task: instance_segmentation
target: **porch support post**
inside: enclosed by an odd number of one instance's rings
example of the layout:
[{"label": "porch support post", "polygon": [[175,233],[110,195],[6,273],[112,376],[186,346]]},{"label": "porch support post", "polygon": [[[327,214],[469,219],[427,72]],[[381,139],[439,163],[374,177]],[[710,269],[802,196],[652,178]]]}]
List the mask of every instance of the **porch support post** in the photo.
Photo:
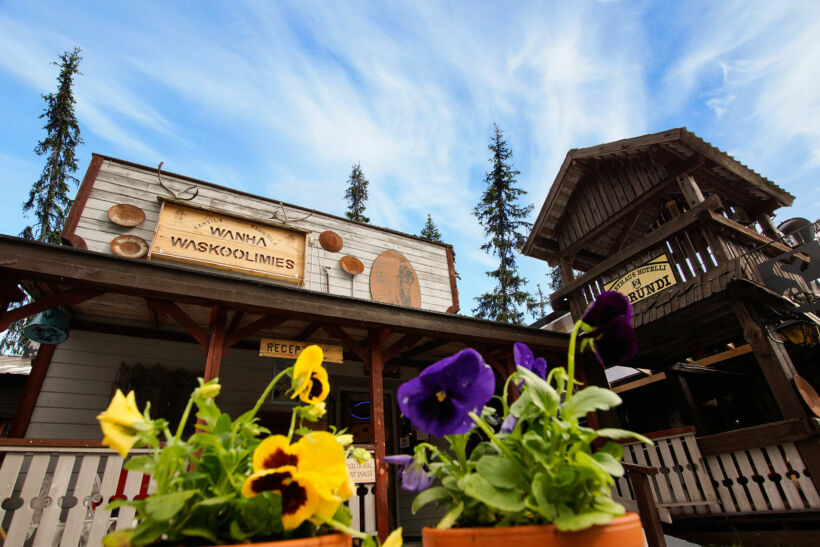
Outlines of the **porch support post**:
[{"label": "porch support post", "polygon": [[783,419],[797,418],[802,419],[806,417],[799,395],[793,385],[794,377],[796,373],[794,366],[782,342],[773,338],[755,311],[739,300],[732,300],[732,306],[743,329],[744,338],[750,345],[782,415]]},{"label": "porch support post", "polygon": [[389,532],[388,483],[389,477],[386,463],[384,459],[386,452],[386,441],[384,412],[383,369],[384,365],[382,351],[382,344],[386,338],[382,329],[369,329],[369,348],[371,415],[374,434],[376,483],[375,487],[376,521],[379,538],[382,542],[386,539]]},{"label": "porch support post", "polygon": [[23,395],[15,412],[9,432],[8,437],[24,437],[50,364],[57,345],[48,345],[44,344],[39,347],[37,355],[33,362],[31,371],[26,382]]},{"label": "porch support post", "polygon": [[226,311],[224,307],[215,304],[211,309],[210,334],[206,359],[204,378],[206,382],[218,377],[223,353],[223,346],[225,342],[226,318]]}]

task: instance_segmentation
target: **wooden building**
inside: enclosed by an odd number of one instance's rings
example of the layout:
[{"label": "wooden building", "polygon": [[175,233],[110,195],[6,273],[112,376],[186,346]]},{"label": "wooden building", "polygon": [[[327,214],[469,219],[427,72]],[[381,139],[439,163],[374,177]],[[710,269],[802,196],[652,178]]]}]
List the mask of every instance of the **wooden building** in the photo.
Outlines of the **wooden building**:
[{"label": "wooden building", "polygon": [[[666,531],[692,540],[712,543],[817,544],[820,540],[820,454],[818,390],[820,379],[817,321],[820,253],[815,226],[805,226],[800,233],[785,237],[771,220],[777,208],[790,205],[794,198],[788,192],[683,128],[569,151],[522,251],[561,269],[562,288],[551,295],[554,309],[570,311],[574,320],[602,290],[618,290],[631,298],[640,353],[629,365],[645,372],[614,388],[625,400],[617,415],[600,417],[656,438],[656,448],[627,445],[626,461],[658,467],[652,486],[659,506],[672,514]],[[619,493],[628,497],[634,493],[620,480]],[[596,381],[607,382],[601,371]]]},{"label": "wooden building", "polygon": [[[106,407],[115,387],[134,388],[139,398],[155,400],[152,408],[173,415],[197,376],[221,378],[220,405],[233,415],[248,409],[277,369],[292,362],[295,346],[313,343],[326,345],[331,386],[328,422],[349,430],[375,454],[375,484],[362,484],[351,508],[361,527],[385,537],[389,526],[399,524],[412,536],[422,523],[409,513],[409,502],[395,491],[383,456],[404,448],[413,431],[399,418],[394,396],[398,386],[428,364],[468,346],[476,347],[502,376],[510,370],[512,343],[523,342],[554,361],[564,359],[567,335],[460,316],[452,247],[404,234],[105,156],[94,155],[63,231],[64,247],[0,236],[0,287],[5,300],[0,321],[4,330],[11,322],[59,306],[71,317],[70,337],[63,344],[41,346],[10,430],[10,438],[0,441],[0,452],[5,454],[0,472],[0,523],[14,541],[32,535],[37,543],[62,533],[63,545],[100,537],[111,525],[127,526],[134,515],[122,510],[114,518],[103,509],[110,497],[143,495],[149,484],[140,474],[122,472],[119,457],[100,447],[96,415]],[[264,425],[280,429],[290,408],[283,391],[275,393],[261,414]],[[23,288],[34,300],[18,309],[9,306],[23,297]],[[363,520],[370,503],[375,505],[375,522]]]}]

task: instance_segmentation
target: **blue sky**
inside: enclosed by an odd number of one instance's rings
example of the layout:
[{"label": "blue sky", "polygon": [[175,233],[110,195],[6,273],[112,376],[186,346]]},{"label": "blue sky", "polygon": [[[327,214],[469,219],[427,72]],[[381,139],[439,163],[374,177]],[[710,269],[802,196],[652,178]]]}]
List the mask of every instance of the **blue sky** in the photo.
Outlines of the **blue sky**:
[{"label": "blue sky", "polygon": [[[0,186],[0,232],[15,235],[27,224],[19,208],[44,163],[32,150],[42,136],[42,94],[55,90],[57,70],[49,63],[76,45],[83,49],[82,74],[76,81],[77,113],[85,144],[78,149],[81,179],[93,151],[152,166],[164,161],[164,169],[335,214],[345,212],[343,194],[351,165],[359,161],[371,184],[367,213],[374,224],[417,234],[429,212],[457,253],[462,309],[469,313],[475,296],[493,286],[484,272],[495,268],[495,260],[478,249],[484,240],[472,211],[482,191],[493,121],[505,132],[527,201],[535,204],[533,220],[568,149],[684,126],[798,196],[793,207],[779,212],[778,221],[797,215],[817,220],[820,193],[820,2],[674,2],[610,1],[588,2],[160,2],[48,2],[0,0]],[[518,260],[532,287],[545,283],[546,264],[523,256]]]}]

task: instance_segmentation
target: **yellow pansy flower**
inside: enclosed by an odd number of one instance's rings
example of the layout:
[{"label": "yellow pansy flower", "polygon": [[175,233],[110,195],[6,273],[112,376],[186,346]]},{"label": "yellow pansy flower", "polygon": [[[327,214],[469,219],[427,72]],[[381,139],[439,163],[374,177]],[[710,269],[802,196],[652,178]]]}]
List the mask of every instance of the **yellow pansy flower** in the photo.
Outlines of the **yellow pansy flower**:
[{"label": "yellow pansy flower", "polygon": [[293,393],[291,398],[299,397],[304,403],[315,404],[324,401],[327,397],[330,391],[327,371],[322,367],[323,355],[322,349],[316,345],[312,345],[305,348],[299,355],[294,366],[292,382]]},{"label": "yellow pansy flower", "polygon": [[137,440],[137,432],[134,427],[134,423],[144,423],[145,419],[138,409],[136,403],[133,390],[126,396],[118,389],[107,409],[97,416],[104,436],[103,444],[118,452],[124,459]]},{"label": "yellow pansy flower", "polygon": [[384,543],[381,544],[381,547],[401,547],[403,543],[402,532],[402,527],[399,527],[389,534]]},{"label": "yellow pansy flower", "polygon": [[297,528],[307,519],[316,513],[321,500],[314,482],[317,478],[312,474],[297,473],[295,466],[285,466],[274,469],[267,469],[254,473],[245,480],[242,490],[242,495],[246,497],[252,497],[266,491],[278,492],[281,496],[283,529],[287,531]]},{"label": "yellow pansy flower", "polygon": [[272,435],[263,440],[254,451],[253,458],[253,469],[254,473],[264,470],[276,469],[285,466],[296,466],[299,460],[298,456],[292,449],[287,438],[282,435]]}]

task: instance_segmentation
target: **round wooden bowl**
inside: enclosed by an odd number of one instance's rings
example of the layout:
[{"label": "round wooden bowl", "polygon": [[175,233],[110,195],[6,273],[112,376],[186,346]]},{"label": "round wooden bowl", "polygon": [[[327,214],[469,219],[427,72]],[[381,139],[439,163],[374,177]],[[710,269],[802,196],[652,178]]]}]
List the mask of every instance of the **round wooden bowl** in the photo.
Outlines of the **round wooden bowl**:
[{"label": "round wooden bowl", "polygon": [[142,258],[148,253],[148,243],[143,239],[139,237],[131,235],[121,235],[111,241],[110,247],[114,253],[119,256],[129,258]]},{"label": "round wooden bowl", "polygon": [[339,235],[332,231],[325,231],[320,234],[319,238],[319,242],[323,249],[329,252],[339,252],[343,246],[343,240]]},{"label": "round wooden bowl", "polygon": [[347,255],[340,259],[340,265],[343,270],[347,273],[354,276],[359,274],[364,271],[364,266],[362,262],[358,259],[352,256]]},{"label": "round wooden bowl", "polygon": [[121,226],[132,227],[137,226],[145,220],[145,214],[143,210],[136,206],[128,204],[117,204],[108,209],[108,213],[109,219],[116,224]]}]

